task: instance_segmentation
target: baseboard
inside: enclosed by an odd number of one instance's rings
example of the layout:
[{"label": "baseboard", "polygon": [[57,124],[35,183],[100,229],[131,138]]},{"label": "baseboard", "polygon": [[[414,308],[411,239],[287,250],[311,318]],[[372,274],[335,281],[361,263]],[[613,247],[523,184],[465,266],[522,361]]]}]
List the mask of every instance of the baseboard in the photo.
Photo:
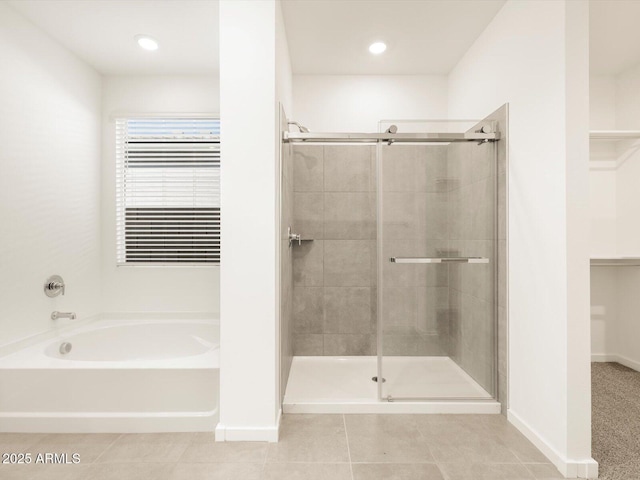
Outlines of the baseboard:
[{"label": "baseboard", "polygon": [[258,441],[274,443],[278,442],[281,417],[282,410],[279,410],[275,426],[271,427],[232,427],[226,426],[220,423],[215,427],[215,438],[216,442],[235,441]]},{"label": "baseboard", "polygon": [[591,362],[616,362],[627,367],[640,372],[640,362],[636,361],[624,356],[616,354],[591,354]]},{"label": "baseboard", "polygon": [[213,432],[218,420],[218,409],[212,411],[200,412],[116,412],[61,413],[57,412],[29,413],[21,412],[8,412],[0,413],[0,432],[5,433],[147,433],[174,432]]},{"label": "baseboard", "polygon": [[565,478],[581,478],[596,479],[598,476],[598,463],[591,458],[578,460],[568,459],[559,452],[551,445],[536,431],[531,427],[517,414],[511,410],[508,410],[508,419],[519,431],[537,447],[556,467]]}]

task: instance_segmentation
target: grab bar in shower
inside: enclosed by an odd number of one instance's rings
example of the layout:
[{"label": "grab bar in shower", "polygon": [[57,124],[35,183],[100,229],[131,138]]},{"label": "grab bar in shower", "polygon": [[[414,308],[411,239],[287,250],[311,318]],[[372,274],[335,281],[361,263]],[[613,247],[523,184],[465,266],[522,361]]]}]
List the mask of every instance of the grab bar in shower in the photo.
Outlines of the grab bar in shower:
[{"label": "grab bar in shower", "polygon": [[430,264],[453,263],[473,263],[484,264],[489,263],[489,259],[485,257],[390,257],[390,263],[417,264]]}]

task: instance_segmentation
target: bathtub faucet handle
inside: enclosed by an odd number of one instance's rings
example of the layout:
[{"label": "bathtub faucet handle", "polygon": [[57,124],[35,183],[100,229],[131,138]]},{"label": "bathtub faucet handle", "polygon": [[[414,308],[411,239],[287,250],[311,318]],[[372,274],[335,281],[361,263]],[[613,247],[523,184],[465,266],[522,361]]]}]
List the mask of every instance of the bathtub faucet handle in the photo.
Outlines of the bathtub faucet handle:
[{"label": "bathtub faucet handle", "polygon": [[53,275],[47,279],[44,285],[44,290],[45,294],[49,297],[55,297],[61,294],[64,295],[65,293],[65,284],[63,279],[58,275]]},{"label": "bathtub faucet handle", "polygon": [[65,312],[53,311],[51,315],[51,319],[53,320],[57,320],[59,318],[67,318],[73,320],[77,319],[76,318],[76,313],[74,312]]}]

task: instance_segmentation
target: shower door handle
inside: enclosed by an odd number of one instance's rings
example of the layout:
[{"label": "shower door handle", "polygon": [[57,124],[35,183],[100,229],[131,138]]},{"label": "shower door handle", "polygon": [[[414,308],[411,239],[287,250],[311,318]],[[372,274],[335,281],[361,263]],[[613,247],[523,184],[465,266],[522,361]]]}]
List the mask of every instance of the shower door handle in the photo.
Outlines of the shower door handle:
[{"label": "shower door handle", "polygon": [[485,264],[489,263],[489,259],[485,257],[390,257],[390,263],[415,264],[431,264],[454,263],[470,263]]}]

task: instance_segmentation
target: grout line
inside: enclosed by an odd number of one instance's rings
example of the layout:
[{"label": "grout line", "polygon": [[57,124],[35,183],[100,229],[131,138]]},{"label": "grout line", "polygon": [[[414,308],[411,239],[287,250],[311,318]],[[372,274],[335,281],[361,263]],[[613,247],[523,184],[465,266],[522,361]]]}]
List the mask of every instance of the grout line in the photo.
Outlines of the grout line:
[{"label": "grout line", "polygon": [[96,464],[99,459],[125,434],[119,434],[111,443],[104,448],[104,450],[89,464]]},{"label": "grout line", "polygon": [[342,415],[343,419],[343,423],[345,430],[345,434],[346,438],[348,455],[349,461],[349,465],[351,476],[351,480],[354,480],[353,469],[352,461],[351,457],[350,450],[348,435],[346,422],[346,418],[345,414]]}]

